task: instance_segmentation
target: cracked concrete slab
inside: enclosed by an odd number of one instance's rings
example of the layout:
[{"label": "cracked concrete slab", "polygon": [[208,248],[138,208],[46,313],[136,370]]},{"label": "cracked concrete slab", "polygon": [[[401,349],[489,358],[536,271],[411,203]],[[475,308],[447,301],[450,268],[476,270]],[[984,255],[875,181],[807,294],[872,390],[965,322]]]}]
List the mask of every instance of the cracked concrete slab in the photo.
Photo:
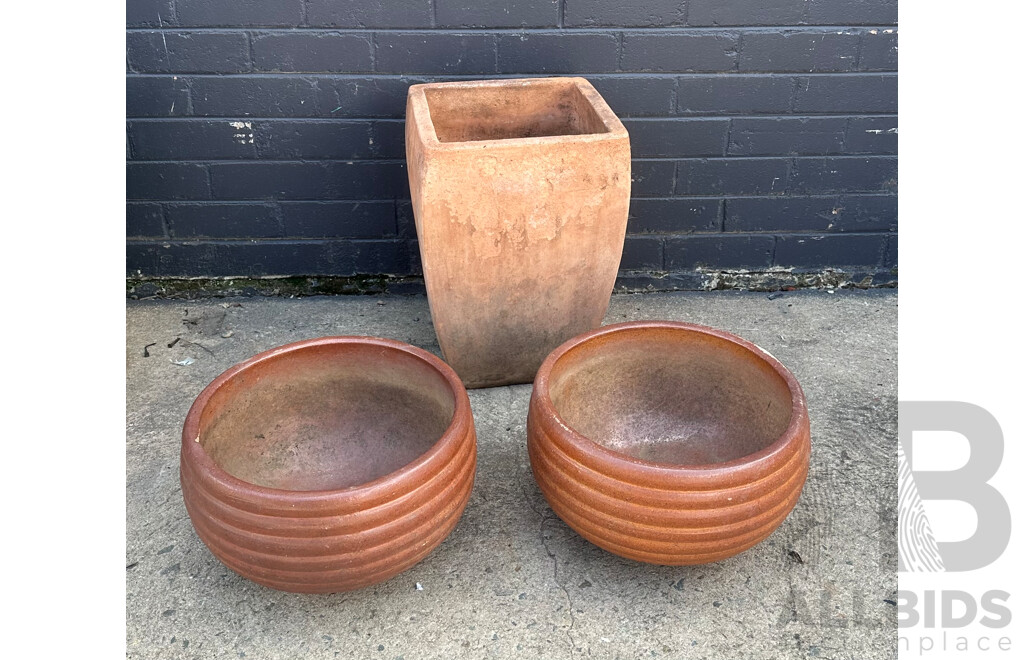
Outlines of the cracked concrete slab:
[{"label": "cracked concrete slab", "polygon": [[234,298],[217,300],[128,302],[127,314],[127,648],[131,658],[376,658],[387,659],[511,657],[576,658],[889,658],[896,654],[896,385],[897,293],[893,290],[851,291],[773,294],[734,292],[615,295],[604,323],[644,319],[685,320],[726,329],[763,346],[791,369],[804,387],[810,412],[813,448],[808,482],[791,517],[763,544],[726,561],[699,567],[658,567],[621,559],[584,541],[553,514],[533,480],[524,443],[529,384],[470,391],[479,444],[476,484],[466,512],[452,535],[423,562],[385,583],[356,592],[321,596],[285,594],[251,583],[222,566],[198,540],[185,511],[177,479],[180,425],[194,397],[222,370],[258,352],[296,340],[324,335],[355,334],[390,337],[438,352],[425,297]]}]

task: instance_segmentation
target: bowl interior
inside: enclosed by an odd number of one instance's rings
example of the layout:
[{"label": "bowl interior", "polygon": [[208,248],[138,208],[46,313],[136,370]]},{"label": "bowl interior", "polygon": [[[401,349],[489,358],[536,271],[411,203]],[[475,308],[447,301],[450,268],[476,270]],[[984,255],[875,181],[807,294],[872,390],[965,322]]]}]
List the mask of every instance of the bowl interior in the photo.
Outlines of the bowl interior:
[{"label": "bowl interior", "polygon": [[340,489],[367,483],[409,464],[429,450],[443,435],[454,416],[455,396],[445,377],[426,361],[398,349],[378,345],[355,343],[309,345],[254,363],[231,377],[211,397],[200,416],[200,443],[208,456],[231,476],[259,486],[298,491]]},{"label": "bowl interior", "polygon": [[440,142],[464,142],[597,133],[605,133],[609,131],[573,79],[533,81],[527,84],[513,83],[506,85],[483,85],[475,87],[444,86],[425,89],[425,96],[435,134]]},{"label": "bowl interior", "polygon": [[709,465],[737,460],[764,449],[780,438],[790,422],[793,400],[785,379],[757,353],[727,340],[694,330],[660,327],[627,329],[595,337],[574,347],[555,361],[549,377],[550,398],[560,418],[580,434],[611,450],[651,462],[681,466]]}]

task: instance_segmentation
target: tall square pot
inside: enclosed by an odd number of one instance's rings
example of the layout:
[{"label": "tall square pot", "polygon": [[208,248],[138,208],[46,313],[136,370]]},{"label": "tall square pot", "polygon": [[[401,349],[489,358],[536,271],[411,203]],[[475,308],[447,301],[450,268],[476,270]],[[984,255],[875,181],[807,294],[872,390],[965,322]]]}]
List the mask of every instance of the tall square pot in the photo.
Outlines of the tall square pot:
[{"label": "tall square pot", "polygon": [[531,382],[544,357],[565,340],[598,326],[606,312],[623,250],[630,191],[630,149],[627,131],[592,85],[583,78],[564,77],[436,83],[411,86],[406,111],[406,152],[413,208],[423,271],[434,326],[444,357],[469,388]]}]

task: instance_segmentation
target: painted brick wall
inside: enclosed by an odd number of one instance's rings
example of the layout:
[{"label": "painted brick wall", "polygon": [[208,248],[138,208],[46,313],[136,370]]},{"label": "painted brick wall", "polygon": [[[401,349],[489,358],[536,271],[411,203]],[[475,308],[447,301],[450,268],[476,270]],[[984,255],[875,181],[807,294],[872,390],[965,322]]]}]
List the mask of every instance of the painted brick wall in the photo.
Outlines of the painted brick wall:
[{"label": "painted brick wall", "polygon": [[482,0],[127,0],[127,267],[129,276],[172,277],[295,275],[417,274],[419,268],[404,160],[403,121],[406,90],[414,82],[577,73],[591,80],[628,127],[633,149],[633,196],[622,269],[631,282],[665,272],[685,275],[710,269],[840,268],[881,275],[896,264],[897,196],[897,4],[893,0]]}]

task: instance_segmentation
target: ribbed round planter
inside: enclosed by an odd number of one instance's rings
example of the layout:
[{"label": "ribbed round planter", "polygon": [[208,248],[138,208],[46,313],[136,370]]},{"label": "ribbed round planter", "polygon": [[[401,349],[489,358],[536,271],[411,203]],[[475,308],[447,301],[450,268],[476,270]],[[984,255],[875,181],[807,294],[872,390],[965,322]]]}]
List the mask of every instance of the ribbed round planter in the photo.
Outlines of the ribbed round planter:
[{"label": "ribbed round planter", "polygon": [[809,422],[803,391],[793,375],[771,355],[751,343],[726,332],[686,323],[655,321],[611,325],[570,339],[547,357],[535,379],[528,420],[528,449],[534,476],[554,512],[583,537],[610,552],[639,561],[668,565],[699,564],[725,559],[751,547],[768,537],[794,508],[806,478],[810,454]]},{"label": "ribbed round planter", "polygon": [[456,373],[434,355],[398,341],[363,337],[333,337],[298,342],[257,355],[220,375],[199,395],[186,417],[182,435],[181,484],[186,507],[199,537],[226,566],[257,583],[284,591],[328,593],[355,589],[386,580],[423,559],[452,531],[467,503],[474,480],[476,460],[475,432],[468,396]]}]

